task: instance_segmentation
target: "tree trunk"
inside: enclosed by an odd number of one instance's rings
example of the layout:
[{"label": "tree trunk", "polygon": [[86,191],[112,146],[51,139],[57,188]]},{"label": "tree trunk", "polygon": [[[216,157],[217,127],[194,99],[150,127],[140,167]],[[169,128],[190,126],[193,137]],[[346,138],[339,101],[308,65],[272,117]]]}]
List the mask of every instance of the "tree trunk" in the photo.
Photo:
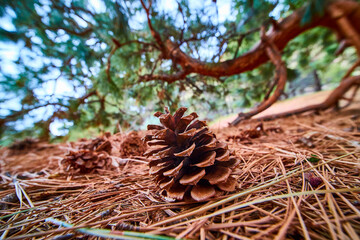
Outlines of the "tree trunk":
[{"label": "tree trunk", "polygon": [[318,75],[317,70],[315,70],[313,71],[314,79],[314,90],[317,91],[321,91],[322,89],[321,81]]}]

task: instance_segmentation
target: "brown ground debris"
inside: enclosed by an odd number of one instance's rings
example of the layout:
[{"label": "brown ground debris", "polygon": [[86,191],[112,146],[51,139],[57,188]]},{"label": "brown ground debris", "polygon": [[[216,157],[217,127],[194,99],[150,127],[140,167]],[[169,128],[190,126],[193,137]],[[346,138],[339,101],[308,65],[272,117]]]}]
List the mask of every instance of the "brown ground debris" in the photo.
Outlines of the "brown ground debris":
[{"label": "brown ground debris", "polygon": [[[168,203],[158,193],[153,179],[148,173],[147,161],[142,157],[129,157],[125,159],[120,156],[119,149],[123,136],[114,135],[109,138],[118,144],[112,150],[111,156],[119,160],[115,171],[102,170],[100,174],[72,175],[62,172],[58,163],[68,151],[75,148],[80,143],[52,145],[40,144],[41,150],[33,149],[19,155],[10,155],[7,147],[0,150],[1,177],[0,188],[0,233],[11,239],[31,238],[38,239],[51,239],[57,236],[69,234],[73,238],[83,236],[72,229],[57,226],[44,220],[50,217],[76,225],[117,230],[116,234],[125,234],[124,230],[192,239],[333,239],[358,239],[360,234],[360,159],[360,116],[359,105],[357,102],[353,107],[339,112],[330,111],[316,115],[312,114],[268,121],[263,123],[264,129],[279,127],[284,131],[270,131],[246,142],[228,140],[229,149],[234,149],[241,162],[232,175],[237,181],[237,190],[226,195],[212,198],[209,202],[184,202]],[[225,140],[230,136],[241,131],[237,128],[213,129],[218,139]],[[240,129],[252,128],[260,122],[255,120],[244,122]],[[301,138],[311,139],[313,148],[297,140]],[[23,191],[21,202],[16,194],[16,189]]]}]

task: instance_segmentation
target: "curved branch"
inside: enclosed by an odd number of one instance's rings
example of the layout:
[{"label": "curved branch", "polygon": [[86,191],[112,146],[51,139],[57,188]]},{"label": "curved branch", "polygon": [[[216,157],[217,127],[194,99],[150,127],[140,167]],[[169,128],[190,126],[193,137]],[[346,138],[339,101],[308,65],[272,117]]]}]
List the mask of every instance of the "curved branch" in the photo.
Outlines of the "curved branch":
[{"label": "curved branch", "polygon": [[275,78],[274,82],[277,82],[277,87],[274,92],[270,97],[264,99],[260,105],[254,109],[246,113],[239,113],[238,116],[230,125],[235,126],[243,120],[248,119],[270,107],[272,104],[276,102],[283,92],[287,79],[287,71],[285,63],[281,59],[281,55],[279,51],[275,45],[271,42],[267,38],[264,32],[262,34],[262,40],[269,46],[265,49],[272,63],[276,66],[275,73]]},{"label": "curved branch", "polygon": [[346,105],[341,107],[341,108],[345,108],[349,106],[350,106],[350,105],[353,101],[356,95],[356,94],[360,87],[360,85],[356,85],[354,89],[353,90],[352,94],[349,98],[345,98],[344,96],[341,98],[348,101]]},{"label": "curved branch", "polygon": [[[261,65],[269,60],[266,50],[266,45],[261,41],[257,44],[247,53],[234,59],[216,63],[204,62],[197,59],[193,58],[182,51],[177,44],[169,39],[162,41],[159,34],[152,27],[149,15],[149,9],[143,4],[148,16],[148,23],[153,36],[158,44],[161,44],[161,50],[165,58],[170,59],[181,66],[187,74],[196,73],[203,75],[215,77],[226,76],[230,76],[251,70]],[[336,9],[341,11],[342,17],[346,17],[348,21],[353,23],[360,22],[360,4],[356,2],[348,0],[340,0],[330,2],[325,11],[324,15],[315,17],[311,23],[304,25],[300,24],[303,16],[304,9],[300,9],[276,24],[277,28],[272,28],[267,34],[269,41],[273,42],[276,47],[281,51],[287,44],[291,40],[302,33],[317,26],[324,26],[336,31],[339,27],[338,16],[333,16],[332,10]],[[353,31],[360,32],[360,24],[353,24]],[[346,37],[350,35],[339,31],[339,35]]]}]

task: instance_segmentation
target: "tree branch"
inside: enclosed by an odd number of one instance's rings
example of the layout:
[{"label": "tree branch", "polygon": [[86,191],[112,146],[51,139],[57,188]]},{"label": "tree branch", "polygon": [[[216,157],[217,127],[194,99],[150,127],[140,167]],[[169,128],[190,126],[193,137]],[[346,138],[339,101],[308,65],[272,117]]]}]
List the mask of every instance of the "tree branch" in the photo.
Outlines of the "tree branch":
[{"label": "tree branch", "polygon": [[276,66],[275,73],[275,78],[274,82],[278,83],[275,91],[271,97],[265,98],[261,104],[254,109],[246,113],[239,113],[237,118],[230,124],[235,126],[243,120],[248,119],[270,107],[280,97],[284,90],[287,79],[287,73],[285,63],[281,59],[281,55],[275,44],[270,41],[266,36],[264,28],[262,28],[261,35],[262,40],[267,46],[266,51],[272,63]]},{"label": "tree branch", "polygon": [[159,33],[156,31],[155,30],[152,25],[150,15],[150,10],[152,2],[150,1],[149,7],[147,8],[143,0],[141,0],[141,4],[143,7],[146,13],[147,17],[148,25],[151,33],[156,42],[159,46],[162,52],[164,52],[166,51],[164,45],[164,44]]},{"label": "tree branch", "polygon": [[[2,126],[6,123],[9,122],[14,121],[20,117],[25,115],[34,110],[45,107],[50,106],[60,106],[65,108],[69,108],[69,106],[64,104],[60,102],[54,102],[56,103],[50,102],[43,104],[24,109],[24,108],[18,111],[16,111],[9,115],[3,118],[0,118],[0,126]],[[84,104],[86,99],[92,96],[97,94],[97,92],[96,91],[92,91],[79,98],[77,98],[79,105]]]},{"label": "tree branch", "polygon": [[356,50],[358,55],[360,56],[360,37],[356,30],[354,29],[354,25],[350,23],[348,17],[344,14],[343,10],[339,9],[336,7],[331,5],[328,9],[329,9],[330,16],[335,20],[340,30],[344,35],[351,43],[355,48]]},{"label": "tree branch", "polygon": [[158,74],[152,75],[154,74],[148,74],[140,76],[139,82],[140,81],[146,81],[159,80],[164,81],[170,83],[172,83],[178,80],[184,79],[188,74],[187,72],[181,70],[181,71],[178,72],[174,74],[169,75],[167,74]]},{"label": "tree branch", "polygon": [[[160,47],[165,59],[170,59],[181,66],[183,70],[182,74],[198,73],[202,75],[215,77],[226,76],[230,76],[251,70],[261,65],[269,60],[265,44],[261,41],[254,46],[251,50],[243,55],[233,59],[217,63],[203,62],[188,55],[181,50],[177,44],[168,39],[163,41],[158,33],[154,29],[150,21],[149,8],[146,8],[142,0],[141,1],[143,6],[147,14],[149,27],[154,38]],[[349,0],[331,1],[325,11],[324,15],[315,17],[311,23],[304,25],[300,24],[303,16],[304,9],[300,9],[276,24],[276,28],[269,30],[267,34],[269,41],[273,43],[280,52],[286,46],[288,42],[300,34],[312,28],[319,26],[323,26],[338,31],[338,24],[330,12],[330,8],[340,9],[349,22],[360,22],[360,4]],[[179,80],[184,78],[166,76],[157,78],[164,81],[171,79]],[[360,32],[360,24],[354,24],[354,31]],[[176,75],[179,76],[178,72]]]},{"label": "tree branch", "polygon": [[111,69],[111,59],[112,57],[118,49],[126,45],[133,44],[133,43],[140,44],[147,46],[152,46],[157,47],[151,43],[144,42],[139,40],[132,40],[122,43],[120,43],[117,39],[113,38],[112,39],[113,43],[115,44],[112,49],[107,59],[107,67],[106,69],[107,79],[110,84],[116,87],[116,86],[111,77],[110,71]]},{"label": "tree branch", "polygon": [[354,70],[359,66],[360,66],[360,58],[359,58],[346,73],[343,78],[342,80],[343,80],[349,77]]}]

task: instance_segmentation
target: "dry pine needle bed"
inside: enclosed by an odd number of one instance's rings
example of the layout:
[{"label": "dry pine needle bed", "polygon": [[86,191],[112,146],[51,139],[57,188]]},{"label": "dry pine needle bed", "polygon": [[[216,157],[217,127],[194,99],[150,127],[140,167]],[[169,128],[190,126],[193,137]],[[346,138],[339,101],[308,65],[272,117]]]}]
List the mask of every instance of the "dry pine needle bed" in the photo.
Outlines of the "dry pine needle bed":
[{"label": "dry pine needle bed", "polygon": [[127,137],[120,134],[107,137],[113,146],[108,156],[118,167],[111,169],[101,169],[91,174],[67,173],[59,163],[67,153],[85,142],[52,145],[41,143],[29,143],[25,150],[2,148],[0,152],[1,169],[0,200],[0,232],[5,239],[96,239],[102,237],[111,237],[121,239],[169,239],[176,238],[199,239],[360,239],[360,110],[354,108],[337,112],[330,112],[314,115],[292,117],[265,122],[261,125],[254,120],[246,122],[237,128],[213,129],[218,139],[226,141],[241,161],[232,174],[237,182],[236,191],[214,197],[210,201],[202,202],[189,201],[167,202],[159,193],[152,176],[148,174],[147,160],[141,154],[125,156],[121,151],[122,141]]}]

